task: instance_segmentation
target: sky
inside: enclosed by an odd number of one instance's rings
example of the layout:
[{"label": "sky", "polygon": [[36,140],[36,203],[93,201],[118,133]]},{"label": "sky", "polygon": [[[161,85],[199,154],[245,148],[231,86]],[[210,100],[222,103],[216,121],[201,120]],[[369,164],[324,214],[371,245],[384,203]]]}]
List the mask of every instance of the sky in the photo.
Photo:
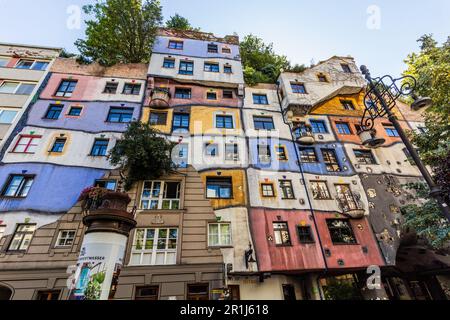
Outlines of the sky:
[{"label": "sky", "polygon": [[[287,56],[291,62],[309,65],[326,59],[334,55],[346,56],[350,55],[355,58],[358,65],[364,64],[368,66],[373,76],[388,74],[398,77],[405,68],[404,60],[408,54],[418,50],[417,39],[424,34],[432,33],[438,42],[443,43],[450,34],[450,1],[442,0],[279,0],[161,0],[165,19],[177,13],[189,19],[192,25],[221,36],[237,32],[241,38],[250,33],[260,37],[267,43],[273,43],[276,52]],[[63,47],[72,52],[77,52],[73,44],[75,40],[84,36],[84,25],[83,21],[86,17],[80,9],[82,5],[94,2],[90,0],[0,0],[0,42],[15,43]]]}]

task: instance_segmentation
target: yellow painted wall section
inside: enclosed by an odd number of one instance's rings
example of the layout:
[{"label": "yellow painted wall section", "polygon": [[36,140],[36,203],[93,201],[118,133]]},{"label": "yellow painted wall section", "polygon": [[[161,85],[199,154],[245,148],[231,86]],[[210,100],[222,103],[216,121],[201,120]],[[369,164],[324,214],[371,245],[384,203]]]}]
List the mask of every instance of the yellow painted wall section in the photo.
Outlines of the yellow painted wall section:
[{"label": "yellow painted wall section", "polygon": [[[206,107],[205,107],[195,106],[191,108],[191,121],[190,125],[191,133],[196,134],[204,133],[213,134],[239,134],[241,129],[241,121],[240,116],[239,109],[235,108]],[[216,115],[232,115],[234,122],[234,129],[215,129],[215,123]]]},{"label": "yellow painted wall section", "polygon": [[169,134],[171,133],[172,125],[173,113],[173,109],[154,109],[146,107],[144,107],[141,119],[141,122],[146,123],[148,123],[150,119],[150,114],[153,112],[165,112],[167,113],[167,117],[166,124],[164,125],[153,125],[152,127],[162,132],[162,133]]},{"label": "yellow painted wall section", "polygon": [[[231,177],[233,185],[233,199],[210,199],[212,205],[215,210],[222,209],[229,207],[246,206],[247,201],[246,192],[246,183],[245,174],[243,170],[215,170],[201,173],[202,180],[204,184],[206,190],[206,182],[207,178]],[[221,175],[218,174],[220,171]]]}]

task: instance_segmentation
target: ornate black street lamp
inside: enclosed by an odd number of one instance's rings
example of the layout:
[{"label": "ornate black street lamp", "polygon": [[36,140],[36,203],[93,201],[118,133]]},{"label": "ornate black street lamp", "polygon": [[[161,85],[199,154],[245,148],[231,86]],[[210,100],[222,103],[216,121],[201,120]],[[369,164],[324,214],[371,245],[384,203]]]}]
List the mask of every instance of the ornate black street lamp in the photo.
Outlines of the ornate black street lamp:
[{"label": "ornate black street lamp", "polygon": [[429,98],[424,98],[418,97],[414,93],[417,83],[416,79],[411,76],[406,76],[401,78],[395,79],[387,75],[380,78],[372,78],[369,71],[366,66],[361,66],[361,71],[368,83],[368,87],[365,99],[365,109],[361,124],[363,132],[370,132],[374,129],[375,119],[386,116],[393,125],[401,138],[411,156],[427,183],[430,189],[430,196],[434,198],[438,203],[444,216],[450,221],[450,212],[448,204],[445,202],[442,189],[436,184],[420,158],[417,151],[409,140],[392,109],[396,106],[396,101],[402,96],[411,96],[416,101],[410,106],[414,110],[418,110],[431,105],[433,101]]}]

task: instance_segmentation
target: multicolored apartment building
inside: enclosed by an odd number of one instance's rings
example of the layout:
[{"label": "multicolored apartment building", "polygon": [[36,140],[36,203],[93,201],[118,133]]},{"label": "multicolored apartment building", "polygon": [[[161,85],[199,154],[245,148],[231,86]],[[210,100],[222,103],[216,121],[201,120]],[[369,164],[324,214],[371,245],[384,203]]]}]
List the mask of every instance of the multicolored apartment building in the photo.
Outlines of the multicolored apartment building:
[{"label": "multicolored apartment building", "polygon": [[[115,270],[109,298],[121,300],[217,300],[330,300],[327,287],[339,280],[355,287],[355,299],[443,299],[448,278],[444,271],[449,262],[416,241],[414,236],[402,229],[401,207],[415,200],[402,184],[421,180],[420,173],[411,162],[398,134],[387,119],[379,119],[370,138],[360,135],[366,84],[353,58],[335,56],[300,73],[282,73],[276,84],[245,85],[238,36],[217,37],[209,33],[160,29],[149,64],[119,65],[107,68],[94,64],[81,66],[73,59],[57,58],[5,136],[0,171],[0,299],[23,299],[64,300],[71,299],[70,270],[84,254],[86,235],[92,231],[92,225],[86,226],[86,211],[79,196],[86,188],[97,186],[116,193],[122,191],[120,171],[109,163],[108,152],[133,120],[149,123],[176,146],[171,154],[177,172],[154,181],[140,181],[128,193],[127,209],[135,225],[127,236],[121,268]],[[411,113],[406,105],[400,104],[396,113],[406,130],[422,130],[422,116]],[[368,267],[382,270],[382,288],[367,290]],[[120,225],[108,225],[109,231],[123,229]],[[15,59],[29,58],[23,53]]]}]

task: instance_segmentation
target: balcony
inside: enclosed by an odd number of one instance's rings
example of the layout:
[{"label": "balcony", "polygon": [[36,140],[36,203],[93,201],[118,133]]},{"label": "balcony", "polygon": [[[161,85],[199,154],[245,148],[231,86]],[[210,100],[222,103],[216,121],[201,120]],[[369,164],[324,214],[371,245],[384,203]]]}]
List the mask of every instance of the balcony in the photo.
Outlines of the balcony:
[{"label": "balcony", "polygon": [[169,89],[163,88],[154,88],[151,93],[150,98],[150,107],[161,109],[165,109],[169,107],[169,102],[171,98],[171,95]]},{"label": "balcony", "polygon": [[343,214],[353,219],[362,219],[365,215],[365,210],[364,205],[361,200],[361,195],[351,192],[343,194],[338,194],[336,197],[336,201],[339,207]]},{"label": "balcony", "polygon": [[315,138],[310,125],[302,124],[301,125],[295,126],[293,130],[295,136],[298,143],[302,145],[313,145],[315,142]]}]

